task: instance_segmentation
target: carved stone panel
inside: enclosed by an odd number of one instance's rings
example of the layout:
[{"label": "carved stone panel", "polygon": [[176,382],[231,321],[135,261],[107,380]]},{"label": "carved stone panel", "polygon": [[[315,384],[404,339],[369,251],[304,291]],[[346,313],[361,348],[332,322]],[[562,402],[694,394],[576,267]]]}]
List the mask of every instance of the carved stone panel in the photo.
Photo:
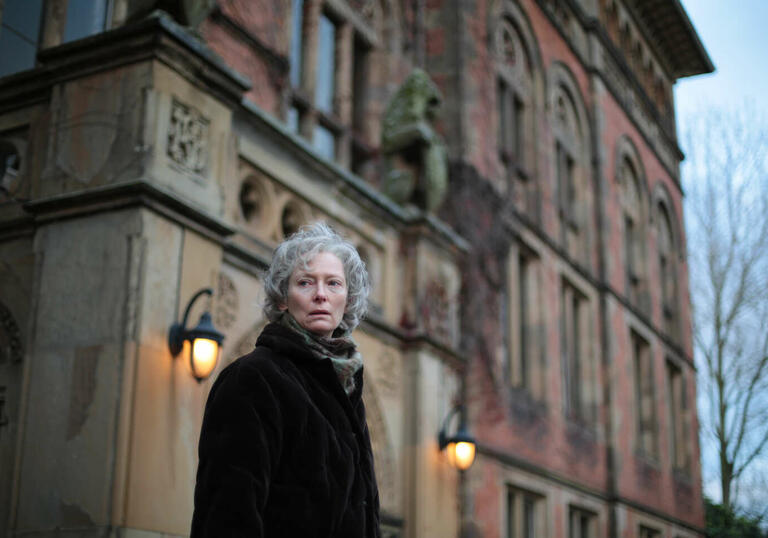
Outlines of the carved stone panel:
[{"label": "carved stone panel", "polygon": [[209,149],[208,133],[209,129],[209,120],[195,109],[174,99],[172,102],[170,122],[168,132],[167,156],[183,169],[200,175],[204,175],[208,167]]},{"label": "carved stone panel", "polygon": [[52,161],[46,162],[45,178],[54,180],[44,184],[45,195],[64,191],[81,189],[85,185],[103,184],[124,177],[133,177],[146,154],[141,142],[142,116],[144,101],[142,90],[147,84],[148,70],[138,67],[131,67],[99,73],[88,77],[70,81],[55,87],[51,101],[51,115],[53,127]]},{"label": "carved stone panel", "polygon": [[215,297],[214,324],[220,330],[225,330],[231,328],[236,321],[239,307],[238,292],[232,279],[225,274],[219,272],[217,289]]}]

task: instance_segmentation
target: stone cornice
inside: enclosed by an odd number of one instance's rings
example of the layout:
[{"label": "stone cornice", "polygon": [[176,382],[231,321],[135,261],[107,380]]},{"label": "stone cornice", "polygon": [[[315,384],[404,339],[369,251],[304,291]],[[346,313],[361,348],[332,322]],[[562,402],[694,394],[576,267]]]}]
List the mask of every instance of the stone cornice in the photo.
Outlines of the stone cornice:
[{"label": "stone cornice", "polygon": [[[645,92],[623,55],[617,48],[597,18],[587,15],[575,1],[565,0],[585,32],[595,37],[600,46],[594,48],[590,58],[585,57],[574,45],[560,23],[550,12],[543,0],[536,0],[538,6],[578,60],[586,71],[599,77],[618,104],[643,138],[662,166],[673,180],[678,189],[682,192],[676,163],[669,162],[671,158],[681,161],[684,156],[677,143],[674,130],[674,117],[671,124],[666,126],[659,111]],[[656,133],[649,133],[649,125],[654,125]],[[657,135],[659,142],[654,144],[653,134]],[[631,103],[636,105],[633,110]],[[602,52],[601,57],[596,54]]]},{"label": "stone cornice", "polygon": [[689,18],[679,0],[625,0],[625,4],[643,32],[647,42],[663,55],[672,75],[676,79],[713,72],[715,68]]},{"label": "stone cornice", "polygon": [[48,222],[80,217],[91,214],[117,210],[139,206],[146,207],[216,242],[221,243],[235,232],[234,228],[220,218],[200,210],[174,194],[153,183],[139,180],[110,185],[33,200],[24,204],[24,209],[33,216],[35,225],[44,224]]}]

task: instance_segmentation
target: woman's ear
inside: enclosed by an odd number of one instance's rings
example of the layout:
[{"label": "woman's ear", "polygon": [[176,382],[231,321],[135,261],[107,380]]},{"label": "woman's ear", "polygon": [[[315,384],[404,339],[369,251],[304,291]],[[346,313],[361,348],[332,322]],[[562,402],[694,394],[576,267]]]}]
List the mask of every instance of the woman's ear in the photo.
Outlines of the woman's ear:
[{"label": "woman's ear", "polygon": [[279,303],[278,308],[280,311],[284,311],[287,310],[287,305],[285,304],[280,304]]}]

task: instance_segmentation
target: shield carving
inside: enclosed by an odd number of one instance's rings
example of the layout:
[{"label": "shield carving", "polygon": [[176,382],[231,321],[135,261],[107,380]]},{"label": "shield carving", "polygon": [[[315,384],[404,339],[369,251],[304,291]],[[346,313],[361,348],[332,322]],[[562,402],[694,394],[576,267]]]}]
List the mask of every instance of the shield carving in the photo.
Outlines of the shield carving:
[{"label": "shield carving", "polygon": [[121,86],[122,78],[112,73],[109,77],[99,76],[87,80],[68,83],[61,92],[56,129],[56,165],[68,176],[87,185],[100,172],[112,155],[113,146],[117,137],[120,123],[123,93]]}]

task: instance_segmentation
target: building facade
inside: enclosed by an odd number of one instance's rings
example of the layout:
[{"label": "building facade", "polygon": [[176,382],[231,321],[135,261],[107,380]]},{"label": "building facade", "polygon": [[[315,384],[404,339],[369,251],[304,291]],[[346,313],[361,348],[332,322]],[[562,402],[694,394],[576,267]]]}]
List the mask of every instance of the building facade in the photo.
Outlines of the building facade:
[{"label": "building facade", "polygon": [[[168,351],[168,333],[198,289],[212,287],[213,297],[195,304],[191,320],[208,309],[225,338],[218,370],[250,349],[265,322],[260,307],[260,279],[275,245],[304,223],[323,218],[356,243],[375,283],[369,317],[355,333],[365,360],[365,394],[387,537],[688,537],[704,535],[681,186],[672,87],[677,79],[714,69],[678,0],[2,0],[0,15],[0,536],[186,536],[191,517],[197,442],[205,399],[216,373],[198,384],[185,362]],[[459,404],[477,441],[477,461],[463,474],[450,467],[436,436],[445,418]]]}]

